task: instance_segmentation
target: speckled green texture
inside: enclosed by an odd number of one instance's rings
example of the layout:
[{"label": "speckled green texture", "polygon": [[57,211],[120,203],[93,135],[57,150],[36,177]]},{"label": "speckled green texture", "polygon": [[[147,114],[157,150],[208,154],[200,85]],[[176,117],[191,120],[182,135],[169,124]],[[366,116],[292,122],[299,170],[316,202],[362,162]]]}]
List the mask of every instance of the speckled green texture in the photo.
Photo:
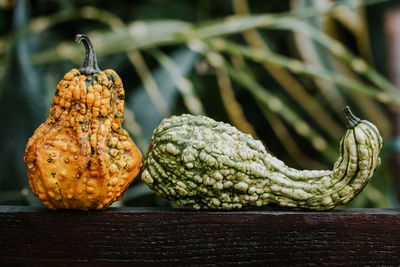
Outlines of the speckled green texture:
[{"label": "speckled green texture", "polygon": [[346,203],[355,197],[367,184],[380,161],[378,155],[382,145],[382,140],[376,127],[368,121],[357,121],[346,132],[340,144],[340,155],[332,170],[298,170],[288,167],[280,160],[267,153],[261,142],[253,139],[250,135],[241,132],[233,126],[203,116],[181,115],[164,119],[154,131],[149,149],[145,159],[142,180],[159,195],[165,197],[179,206],[197,209],[238,209],[248,206],[261,206],[273,203],[287,207],[325,210]]}]

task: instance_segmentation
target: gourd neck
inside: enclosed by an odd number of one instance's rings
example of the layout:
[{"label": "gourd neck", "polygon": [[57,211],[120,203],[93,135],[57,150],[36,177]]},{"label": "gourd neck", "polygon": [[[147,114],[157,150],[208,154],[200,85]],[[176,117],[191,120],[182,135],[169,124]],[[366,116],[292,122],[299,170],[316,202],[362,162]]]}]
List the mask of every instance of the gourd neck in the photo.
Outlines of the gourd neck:
[{"label": "gourd neck", "polygon": [[347,127],[349,128],[353,128],[358,125],[361,121],[361,119],[355,116],[351,111],[349,107],[350,106],[347,106],[343,108],[344,115],[346,119]]},{"label": "gourd neck", "polygon": [[82,34],[77,34],[76,37],[76,42],[80,43],[81,42],[83,43],[85,47],[86,53],[83,65],[83,67],[79,69],[79,70],[82,74],[87,76],[90,75],[101,72],[101,71],[97,64],[97,60],[95,52],[92,44],[90,40],[86,35]]}]

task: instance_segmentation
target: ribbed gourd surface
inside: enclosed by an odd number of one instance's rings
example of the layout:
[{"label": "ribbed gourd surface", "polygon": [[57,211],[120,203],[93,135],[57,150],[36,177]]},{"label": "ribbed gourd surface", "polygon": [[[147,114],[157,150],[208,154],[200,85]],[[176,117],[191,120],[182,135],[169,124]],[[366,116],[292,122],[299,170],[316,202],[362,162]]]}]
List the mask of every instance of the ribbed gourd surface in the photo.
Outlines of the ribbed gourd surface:
[{"label": "ribbed gourd surface", "polygon": [[286,207],[303,208],[321,210],[330,209],[347,202],[354,198],[367,184],[380,161],[378,156],[382,145],[382,140],[376,127],[371,123],[364,120],[347,130],[340,144],[340,155],[332,170],[298,170],[288,167],[280,160],[268,153],[262,143],[232,126],[204,116],[185,115],[165,118],[154,131],[149,149],[145,159],[142,180],[159,195],[171,200],[178,206],[200,209],[238,209],[248,206],[261,206],[273,203]]}]

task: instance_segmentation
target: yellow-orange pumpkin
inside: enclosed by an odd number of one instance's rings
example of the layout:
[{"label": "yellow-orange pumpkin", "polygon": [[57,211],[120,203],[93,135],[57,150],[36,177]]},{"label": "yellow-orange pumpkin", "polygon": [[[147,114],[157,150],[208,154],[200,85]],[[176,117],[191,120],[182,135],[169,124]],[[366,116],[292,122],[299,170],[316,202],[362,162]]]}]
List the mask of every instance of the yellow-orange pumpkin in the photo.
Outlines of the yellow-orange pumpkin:
[{"label": "yellow-orange pumpkin", "polygon": [[86,55],[83,68],[70,70],[58,84],[48,118],[35,132],[27,144],[24,158],[30,186],[34,194],[50,209],[105,209],[113,202],[120,199],[126,188],[139,173],[142,162],[142,155],[125,130],[121,127],[124,111],[124,89],[120,78],[114,70],[109,69],[102,71],[98,68],[96,56],[92,44],[86,35],[77,35],[76,40],[84,44],[86,51]]}]

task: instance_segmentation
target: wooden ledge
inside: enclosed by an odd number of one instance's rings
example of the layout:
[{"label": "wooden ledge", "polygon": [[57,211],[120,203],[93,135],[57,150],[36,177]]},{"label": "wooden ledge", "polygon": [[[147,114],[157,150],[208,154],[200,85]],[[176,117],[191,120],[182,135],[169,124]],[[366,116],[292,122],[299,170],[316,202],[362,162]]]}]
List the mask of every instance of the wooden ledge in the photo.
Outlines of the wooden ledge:
[{"label": "wooden ledge", "polygon": [[49,266],[74,265],[97,266],[121,264],[125,265],[140,264],[140,266],[158,264],[175,266],[182,265],[235,265],[239,264],[252,265],[345,265],[398,265],[400,261],[400,209],[347,209],[322,212],[253,210],[229,212],[191,211],[176,209],[142,208],[111,208],[105,211],[82,212],[78,211],[49,211],[43,208],[8,206],[0,206],[0,266],[20,264]]}]

